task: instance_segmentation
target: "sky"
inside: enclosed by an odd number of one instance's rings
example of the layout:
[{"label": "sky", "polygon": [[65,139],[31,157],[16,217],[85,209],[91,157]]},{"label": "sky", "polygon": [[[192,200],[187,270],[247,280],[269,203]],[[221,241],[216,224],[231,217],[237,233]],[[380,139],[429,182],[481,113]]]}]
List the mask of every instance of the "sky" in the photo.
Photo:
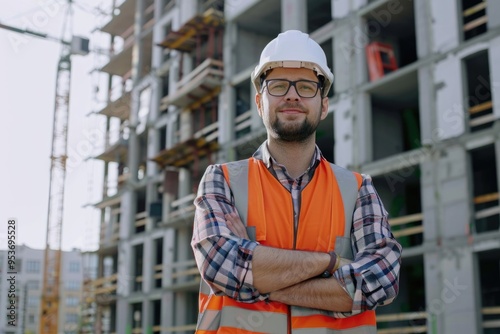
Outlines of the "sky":
[{"label": "sky", "polygon": [[[16,242],[37,249],[45,249],[45,244],[49,191],[50,163],[56,72],[60,49],[58,42],[37,38],[0,29],[0,220],[0,249],[7,249],[7,221],[11,218],[17,219]],[[95,111],[95,81],[92,70],[95,66],[95,57],[90,54],[86,56],[72,55],[72,69],[68,137],[68,161],[65,188],[65,200],[62,236],[62,250],[76,248],[87,250],[97,249],[99,214],[97,210],[85,205],[100,198],[102,163],[86,159],[92,153],[94,137],[90,135],[101,124],[97,116],[88,116],[90,112]],[[28,29],[60,38],[67,6],[65,0],[16,0],[0,5],[0,23],[23,29]],[[91,38],[93,30],[98,23],[92,8],[104,0],[75,0],[73,28],[74,34]]]}]

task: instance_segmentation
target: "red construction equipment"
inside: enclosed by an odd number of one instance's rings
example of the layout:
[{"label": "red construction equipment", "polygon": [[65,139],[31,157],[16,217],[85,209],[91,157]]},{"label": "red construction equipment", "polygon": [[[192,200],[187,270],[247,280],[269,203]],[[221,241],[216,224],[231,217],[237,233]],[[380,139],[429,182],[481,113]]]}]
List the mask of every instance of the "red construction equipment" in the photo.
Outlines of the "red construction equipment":
[{"label": "red construction equipment", "polygon": [[365,49],[366,53],[369,71],[370,81],[376,80],[384,76],[388,72],[393,71],[399,69],[394,55],[393,47],[389,44],[375,41],[368,44]]}]

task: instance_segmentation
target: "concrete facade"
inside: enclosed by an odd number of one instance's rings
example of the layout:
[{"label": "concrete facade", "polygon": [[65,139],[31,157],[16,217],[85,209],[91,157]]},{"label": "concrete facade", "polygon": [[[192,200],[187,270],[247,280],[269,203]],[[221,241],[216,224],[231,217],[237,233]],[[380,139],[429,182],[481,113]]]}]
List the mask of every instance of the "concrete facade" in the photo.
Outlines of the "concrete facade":
[{"label": "concrete facade", "polygon": [[[117,4],[119,11],[99,29],[112,37],[112,53],[100,69],[107,82],[106,101],[95,113],[106,120],[105,139],[115,128],[121,132],[94,157],[104,164],[105,185],[102,200],[94,205],[102,211],[98,269],[91,300],[97,318],[86,333],[194,333],[199,279],[190,247],[195,191],[207,165],[250,156],[266,136],[253,102],[255,92],[249,78],[263,47],[283,29],[300,29],[309,33],[324,49],[335,76],[328,116],[318,128],[318,144],[326,157],[344,167],[371,175],[390,215],[393,232],[404,246],[400,296],[392,305],[377,309],[379,333],[496,333],[500,328],[500,225],[499,220],[500,156],[500,90],[499,85],[500,21],[491,14],[498,6],[495,1],[453,0],[225,0],[127,0]],[[377,42],[390,44],[398,67],[376,80],[370,80],[366,45]]]}]

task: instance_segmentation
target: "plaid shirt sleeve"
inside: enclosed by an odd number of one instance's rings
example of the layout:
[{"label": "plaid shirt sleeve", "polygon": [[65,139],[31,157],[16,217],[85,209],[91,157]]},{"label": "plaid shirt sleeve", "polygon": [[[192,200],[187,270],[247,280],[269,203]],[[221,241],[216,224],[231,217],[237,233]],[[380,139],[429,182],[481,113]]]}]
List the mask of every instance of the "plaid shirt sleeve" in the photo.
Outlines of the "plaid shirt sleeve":
[{"label": "plaid shirt sleeve", "polygon": [[226,295],[241,302],[251,303],[267,299],[267,295],[261,295],[253,286],[252,268],[251,263],[253,252],[258,243],[240,238],[233,234],[226,225],[225,214],[236,211],[230,189],[225,179],[220,165],[210,165],[201,179],[196,199],[194,200],[195,210],[193,233],[191,244],[194,252],[196,262],[202,277],[217,295]]},{"label": "plaid shirt sleeve", "polygon": [[335,273],[336,278],[353,299],[352,311],[345,313],[335,313],[334,316],[343,318],[361,313],[362,311],[375,309],[379,305],[389,304],[398,295],[399,273],[400,269],[402,248],[392,235],[388,221],[388,215],[372,183],[371,177],[364,174],[362,184],[359,191],[353,216],[353,232],[351,240],[354,254],[354,261],[341,267]]}]

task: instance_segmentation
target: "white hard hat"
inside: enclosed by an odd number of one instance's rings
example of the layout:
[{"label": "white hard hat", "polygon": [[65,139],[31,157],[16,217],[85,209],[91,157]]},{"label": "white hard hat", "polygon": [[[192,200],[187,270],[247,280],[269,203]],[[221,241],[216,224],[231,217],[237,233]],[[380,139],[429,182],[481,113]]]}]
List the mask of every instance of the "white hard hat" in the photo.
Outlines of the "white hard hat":
[{"label": "white hard hat", "polygon": [[252,82],[257,91],[260,91],[261,81],[260,77],[269,70],[277,67],[298,68],[307,68],[316,72],[316,75],[324,77],[323,97],[327,96],[329,90],[333,82],[333,75],[327,65],[326,56],[320,45],[307,34],[297,30],[290,30],[281,33],[274,39],[266,45],[261,54],[259,63],[255,68],[251,75]]}]

